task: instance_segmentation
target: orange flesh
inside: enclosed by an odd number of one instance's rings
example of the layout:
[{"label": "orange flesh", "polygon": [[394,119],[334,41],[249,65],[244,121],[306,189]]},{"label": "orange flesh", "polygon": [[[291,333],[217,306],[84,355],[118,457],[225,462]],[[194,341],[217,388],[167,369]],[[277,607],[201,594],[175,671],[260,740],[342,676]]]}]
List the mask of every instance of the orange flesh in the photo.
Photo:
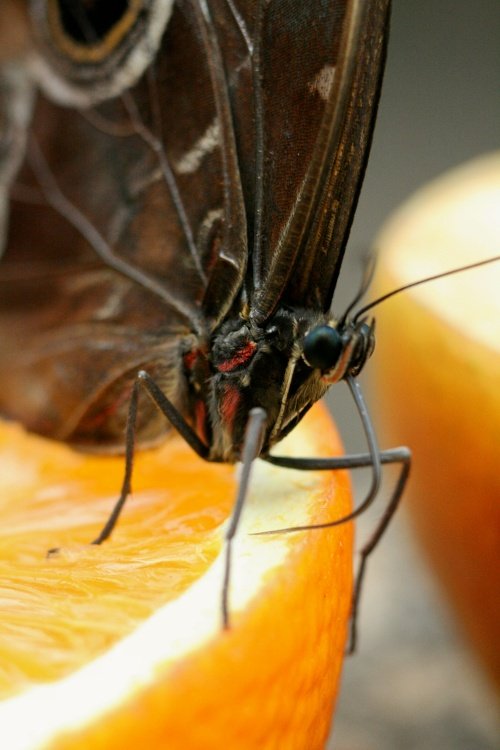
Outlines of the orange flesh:
[{"label": "orange flesh", "polygon": [[[2,604],[2,637],[0,641],[0,694],[2,698],[36,682],[59,678],[97,656],[168,600],[176,597],[206,570],[218,552],[220,544],[210,532],[226,518],[232,506],[235,487],[233,467],[209,465],[197,458],[176,436],[159,449],[138,455],[134,475],[134,495],[128,502],[112,538],[100,547],[89,545],[107,519],[117,497],[123,474],[123,459],[81,455],[64,446],[25,434],[17,425],[0,424],[0,468],[2,492],[0,498],[0,584]],[[60,555],[46,559],[47,550],[55,546],[62,547]],[[129,595],[133,576],[133,596]]]},{"label": "orange flesh", "polygon": [[[0,431],[0,496],[3,502],[4,568],[3,644],[4,686],[17,694],[0,702],[0,725],[11,750],[122,750],[145,747],[185,750],[218,750],[222,744],[242,750],[325,750],[344,654],[352,590],[352,524],[284,535],[254,536],[255,531],[331,521],[349,513],[352,504],[347,472],[297,472],[256,462],[250,493],[235,546],[230,594],[231,630],[221,629],[220,604],[222,557],[218,555],[224,527],[220,525],[232,507],[235,487],[234,468],[199,462],[182,442],[174,438],[162,448],[138,457],[133,496],[111,541],[98,548],[88,546],[106,519],[122,477],[122,460],[85,457],[55,444],[25,435],[13,426]],[[342,449],[326,410],[317,404],[278,449],[287,456],[333,456]],[[58,558],[46,560],[45,551],[56,544],[64,549]]]}]

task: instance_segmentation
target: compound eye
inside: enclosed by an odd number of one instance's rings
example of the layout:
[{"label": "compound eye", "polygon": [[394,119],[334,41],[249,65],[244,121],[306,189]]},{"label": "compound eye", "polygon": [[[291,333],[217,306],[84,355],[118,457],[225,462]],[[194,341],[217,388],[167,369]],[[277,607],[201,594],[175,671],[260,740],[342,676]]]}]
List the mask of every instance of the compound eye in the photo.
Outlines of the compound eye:
[{"label": "compound eye", "polygon": [[35,71],[48,93],[64,103],[87,106],[119,94],[134,83],[151,61],[158,47],[165,26],[169,18],[174,0],[30,0],[30,11],[33,29],[40,58]]},{"label": "compound eye", "polygon": [[303,344],[303,356],[306,361],[312,368],[316,368],[323,371],[331,369],[337,362],[342,352],[342,340],[340,335],[336,329],[326,325],[321,325],[313,329],[305,336]]}]

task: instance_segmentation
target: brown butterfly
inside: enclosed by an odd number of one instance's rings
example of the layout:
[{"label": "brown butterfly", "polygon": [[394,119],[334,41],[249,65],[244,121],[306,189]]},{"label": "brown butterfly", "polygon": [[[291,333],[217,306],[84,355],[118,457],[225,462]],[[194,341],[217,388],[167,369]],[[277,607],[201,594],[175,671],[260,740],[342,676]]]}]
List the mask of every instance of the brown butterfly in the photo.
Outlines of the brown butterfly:
[{"label": "brown butterfly", "polygon": [[[120,499],[97,543],[109,536],[129,491],[134,445],[146,446],[161,440],[172,424],[204,459],[234,462],[246,455],[301,469],[373,466],[372,488],[351,519],[371,502],[379,487],[381,463],[403,463],[398,486],[370,549],[380,536],[399,499],[409,467],[408,450],[379,452],[355,378],[374,348],[373,322],[360,315],[333,319],[330,308],[367,159],[381,83],[388,27],[389,0],[121,0],[31,0],[30,10],[35,46],[17,71],[16,96],[3,104],[5,123],[16,123],[17,146],[8,168],[11,200],[8,241],[0,267],[0,411],[36,432],[92,451],[126,451],[126,473]],[[362,415],[369,446],[368,454],[322,461],[277,458],[268,454],[331,384],[346,379]],[[246,487],[244,483],[228,538],[234,534]],[[227,622],[227,580],[223,608]],[[150,398],[137,398],[144,389]]]}]

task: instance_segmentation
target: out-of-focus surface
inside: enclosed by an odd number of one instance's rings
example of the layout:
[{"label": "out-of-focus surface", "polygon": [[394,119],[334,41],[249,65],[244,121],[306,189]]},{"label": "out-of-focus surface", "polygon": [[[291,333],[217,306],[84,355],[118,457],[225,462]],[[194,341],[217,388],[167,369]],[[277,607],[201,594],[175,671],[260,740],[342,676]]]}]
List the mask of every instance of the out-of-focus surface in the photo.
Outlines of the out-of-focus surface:
[{"label": "out-of-focus surface", "polygon": [[[337,709],[331,747],[340,750],[492,750],[498,747],[499,728],[490,689],[461,638],[432,578],[412,540],[403,509],[370,561],[360,620],[360,642],[358,655],[346,661],[341,698]],[[500,76],[500,4],[495,0],[442,0],[438,4],[427,0],[394,0],[388,63],[370,163],[334,305],[340,312],[356,291],[361,268],[360,259],[372,245],[376,232],[391,211],[417,188],[456,164],[499,147],[500,97],[498,83]],[[348,448],[362,450],[363,440],[346,390],[341,386],[333,391],[331,402]],[[358,524],[358,540],[362,540],[382,511],[378,507]],[[366,479],[359,477],[360,492]],[[369,364],[364,380],[369,381]]]}]

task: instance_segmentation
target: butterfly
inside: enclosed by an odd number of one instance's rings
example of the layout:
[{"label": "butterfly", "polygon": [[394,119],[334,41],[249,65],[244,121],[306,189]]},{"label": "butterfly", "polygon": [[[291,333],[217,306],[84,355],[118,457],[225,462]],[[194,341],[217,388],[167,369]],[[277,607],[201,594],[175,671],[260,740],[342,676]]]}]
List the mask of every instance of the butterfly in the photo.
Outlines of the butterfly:
[{"label": "butterfly", "polygon": [[[373,477],[368,496],[344,522],[357,516],[377,495],[382,462],[402,465],[398,483],[378,531],[364,550],[354,602],[358,602],[365,560],[394,512],[409,471],[408,449],[380,452],[356,378],[374,348],[374,321],[350,310],[336,320],[330,309],[368,156],[385,60],[390,1],[386,0],[127,0],[111,4],[101,0],[31,0],[29,7],[35,44],[24,65],[2,69],[1,76],[13,94],[3,102],[4,122],[15,126],[16,139],[6,168],[10,199],[9,232],[0,268],[0,411],[38,433],[94,452],[125,452],[126,466],[121,496],[97,543],[110,535],[129,491],[134,449],[158,443],[172,427],[206,460],[249,463],[258,456],[279,465],[305,469],[371,466]],[[281,458],[269,453],[332,384],[346,380],[363,419],[369,450],[366,454],[323,460]],[[247,490],[244,480],[227,539],[229,547]],[[228,623],[228,563],[222,610]]]}]

